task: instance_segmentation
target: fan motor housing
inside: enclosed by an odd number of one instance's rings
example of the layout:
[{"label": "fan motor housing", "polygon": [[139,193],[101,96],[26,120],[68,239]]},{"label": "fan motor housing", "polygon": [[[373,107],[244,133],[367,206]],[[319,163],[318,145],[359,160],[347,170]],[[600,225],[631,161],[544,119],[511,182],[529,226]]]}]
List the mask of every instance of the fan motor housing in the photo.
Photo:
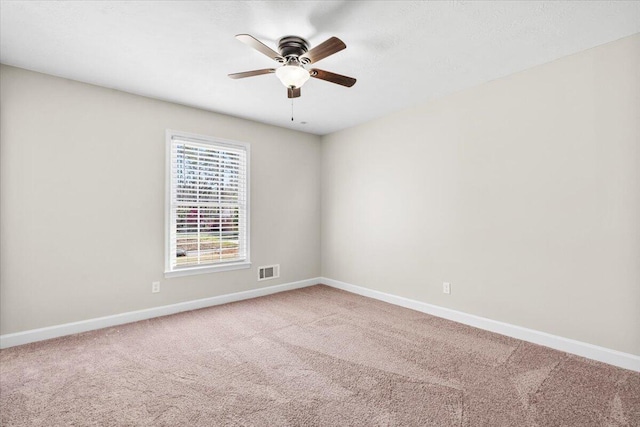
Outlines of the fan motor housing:
[{"label": "fan motor housing", "polygon": [[285,36],[280,39],[278,44],[278,48],[281,54],[284,58],[295,57],[300,57],[308,51],[309,47],[309,43],[304,39],[298,36]]}]

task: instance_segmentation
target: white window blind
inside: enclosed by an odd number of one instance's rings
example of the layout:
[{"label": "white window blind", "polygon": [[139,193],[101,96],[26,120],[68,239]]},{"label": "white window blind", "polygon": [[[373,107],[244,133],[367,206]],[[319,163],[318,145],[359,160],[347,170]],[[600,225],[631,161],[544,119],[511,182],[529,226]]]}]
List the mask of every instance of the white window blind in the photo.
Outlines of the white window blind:
[{"label": "white window blind", "polygon": [[237,143],[222,142],[202,137],[196,138],[172,133],[167,135],[170,144],[169,187],[169,216],[167,271],[171,272],[248,262],[248,145]]}]

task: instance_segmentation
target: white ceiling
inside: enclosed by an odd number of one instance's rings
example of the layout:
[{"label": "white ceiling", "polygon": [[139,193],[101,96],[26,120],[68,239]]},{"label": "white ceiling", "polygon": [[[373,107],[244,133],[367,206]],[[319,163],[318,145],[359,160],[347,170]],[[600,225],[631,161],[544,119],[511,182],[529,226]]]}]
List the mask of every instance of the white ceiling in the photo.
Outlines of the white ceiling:
[{"label": "white ceiling", "polygon": [[[266,1],[262,2],[182,1],[1,1],[0,6],[0,59],[2,63],[138,94],[316,134],[331,133],[419,103],[639,32],[640,28],[640,2],[634,1],[551,1],[495,2],[449,1],[436,2],[418,1]],[[290,119],[291,105],[284,88],[273,73],[240,80],[228,79],[228,73],[278,66],[272,60],[234,39],[237,33],[249,33],[276,50],[278,38],[290,34],[302,36],[314,46],[335,35],[343,40],[348,48],[313,66],[359,79],[355,86],[349,89],[313,78],[302,87],[302,97],[294,101],[294,123]]]}]

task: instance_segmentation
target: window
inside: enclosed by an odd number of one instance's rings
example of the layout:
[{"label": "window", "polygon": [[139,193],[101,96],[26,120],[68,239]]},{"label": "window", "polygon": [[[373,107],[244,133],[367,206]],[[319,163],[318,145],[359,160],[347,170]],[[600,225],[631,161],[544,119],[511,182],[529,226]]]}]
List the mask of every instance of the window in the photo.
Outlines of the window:
[{"label": "window", "polygon": [[167,164],[166,259],[165,276],[170,277],[250,267],[249,257],[248,208],[249,183],[248,179],[249,155],[249,144],[219,140],[208,137],[172,131],[167,131]]}]

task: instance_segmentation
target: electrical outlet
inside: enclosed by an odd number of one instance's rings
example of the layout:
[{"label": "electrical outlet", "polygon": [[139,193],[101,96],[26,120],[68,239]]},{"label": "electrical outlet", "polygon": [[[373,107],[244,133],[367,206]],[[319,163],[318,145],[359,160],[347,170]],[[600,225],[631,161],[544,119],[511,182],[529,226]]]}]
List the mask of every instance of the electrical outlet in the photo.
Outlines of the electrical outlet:
[{"label": "electrical outlet", "polygon": [[152,282],[152,293],[159,293],[160,291],[160,282]]},{"label": "electrical outlet", "polygon": [[451,293],[451,289],[450,284],[449,282],[443,282],[443,293],[445,294],[449,294]]}]

